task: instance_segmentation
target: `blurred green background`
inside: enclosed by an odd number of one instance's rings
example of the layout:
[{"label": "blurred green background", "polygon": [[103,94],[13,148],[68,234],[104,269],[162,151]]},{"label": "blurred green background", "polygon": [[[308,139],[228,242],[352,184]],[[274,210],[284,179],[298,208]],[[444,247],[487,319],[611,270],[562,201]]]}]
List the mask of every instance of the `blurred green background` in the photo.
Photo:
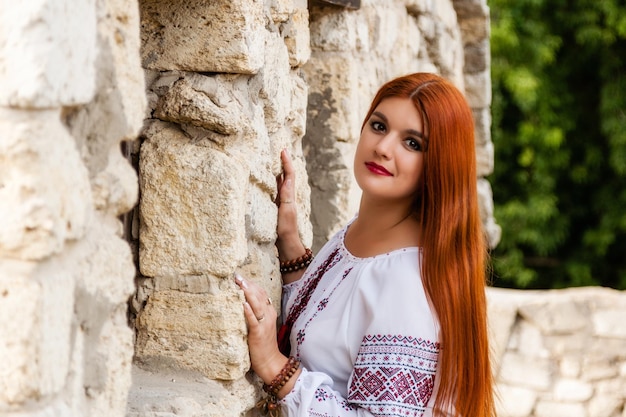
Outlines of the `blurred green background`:
[{"label": "blurred green background", "polygon": [[489,178],[493,188],[496,220],[502,228],[502,240],[492,252],[492,282],[494,286],[520,288],[558,288],[589,285],[626,289],[626,3],[618,0],[490,0],[493,103],[492,137],[495,148],[495,171]]}]

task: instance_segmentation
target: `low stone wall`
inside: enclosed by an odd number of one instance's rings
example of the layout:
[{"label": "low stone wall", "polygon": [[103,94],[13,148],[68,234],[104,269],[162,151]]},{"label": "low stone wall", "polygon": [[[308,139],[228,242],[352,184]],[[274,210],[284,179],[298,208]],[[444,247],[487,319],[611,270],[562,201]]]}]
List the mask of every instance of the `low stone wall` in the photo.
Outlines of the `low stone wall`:
[{"label": "low stone wall", "polygon": [[[546,291],[529,291],[488,288],[489,322],[494,368],[496,376],[497,417],[626,417],[626,292],[602,288],[591,287]],[[134,383],[129,403],[130,416],[214,416],[215,401],[212,393],[225,389],[214,382],[198,374],[169,371],[154,374],[136,367],[134,371]],[[223,408],[224,416],[231,415],[233,404],[217,402]]]},{"label": "low stone wall", "polygon": [[528,291],[497,289],[493,288],[488,291],[489,307],[489,319],[499,399],[498,417],[626,417],[626,293],[610,289],[590,287],[547,291]]}]

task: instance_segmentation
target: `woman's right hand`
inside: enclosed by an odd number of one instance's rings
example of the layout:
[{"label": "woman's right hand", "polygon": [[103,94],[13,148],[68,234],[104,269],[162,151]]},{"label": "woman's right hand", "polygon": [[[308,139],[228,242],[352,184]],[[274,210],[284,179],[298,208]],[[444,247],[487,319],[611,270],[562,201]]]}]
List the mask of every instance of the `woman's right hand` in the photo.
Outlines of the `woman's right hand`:
[{"label": "woman's right hand", "polygon": [[278,208],[277,231],[277,239],[276,244],[279,254],[280,262],[298,258],[305,253],[305,249],[300,239],[298,230],[296,197],[295,186],[295,170],[287,150],[283,149],[281,156],[283,171],[281,175],[277,176],[277,188],[278,192],[276,202]]}]

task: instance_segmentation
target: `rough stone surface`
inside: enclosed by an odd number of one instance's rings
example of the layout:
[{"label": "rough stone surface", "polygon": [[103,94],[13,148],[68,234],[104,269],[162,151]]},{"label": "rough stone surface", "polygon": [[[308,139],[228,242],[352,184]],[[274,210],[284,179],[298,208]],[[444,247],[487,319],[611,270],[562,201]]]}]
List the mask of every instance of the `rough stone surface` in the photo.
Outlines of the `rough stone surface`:
[{"label": "rough stone surface", "polygon": [[[91,192],[87,171],[81,161],[75,142],[61,122],[59,110],[44,110],[36,112],[0,109],[0,215],[0,225],[3,232],[0,236],[0,257],[35,260],[42,260],[51,255],[59,253],[68,239],[79,239],[84,235],[89,219]],[[73,192],[58,193],[59,189]]]},{"label": "rough stone surface", "polygon": [[[298,223],[304,245],[318,247],[356,212],[359,193],[351,175],[352,158],[362,120],[374,92],[387,79],[412,71],[433,71],[448,77],[467,95],[475,117],[481,215],[493,247],[500,238],[487,177],[493,168],[490,107],[489,10],[485,0],[418,0],[364,1],[358,10],[309,5],[305,0],[276,0],[189,2],[102,0],[80,2],[36,0],[0,12],[0,309],[0,415],[9,417],[92,416],[114,417],[249,416],[261,393],[259,380],[250,372],[241,295],[231,279],[234,271],[263,286],[279,309],[281,285],[274,243],[276,220],[276,177],[281,171],[279,152],[286,148],[292,155],[297,175]],[[595,288],[554,291],[516,291],[488,289],[490,334],[499,394],[498,417],[626,417],[626,341],[624,292]]]},{"label": "rough stone surface", "polygon": [[142,124],[145,102],[143,72],[139,65],[139,15],[136,3],[114,0],[76,2],[39,0],[17,4],[0,12],[0,301],[0,415],[25,417],[74,416],[124,416],[130,386],[134,335],[127,322],[127,301],[132,294],[135,271],[130,246],[122,239],[123,227],[118,216],[132,208],[137,199],[137,174],[120,151],[120,142],[136,137]]},{"label": "rough stone surface", "polygon": [[246,192],[245,186],[248,175],[242,165],[219,150],[204,146],[196,146],[179,130],[171,126],[164,126],[162,130],[154,126],[155,132],[150,134],[142,145],[140,170],[143,187],[140,208],[142,227],[141,235],[140,266],[142,274],[153,277],[166,275],[183,274],[195,275],[206,273],[222,276],[232,273],[236,266],[244,260],[246,252],[245,222]]},{"label": "rough stone surface", "polygon": [[96,56],[99,50],[96,46],[96,16],[97,12],[95,0],[88,0],[77,2],[69,0],[35,0],[21,3],[18,7],[9,7],[8,3],[3,5],[0,15],[0,105],[9,107],[30,108],[54,108],[66,105],[84,104],[90,101],[95,91]]},{"label": "rough stone surface", "polygon": [[226,288],[213,280],[211,293],[195,294],[172,290],[156,291],[151,295],[137,323],[138,337],[136,344],[136,354],[138,362],[149,368],[157,369],[164,364],[171,364],[175,367],[197,371],[213,380],[228,381],[241,378],[249,367],[248,351],[244,344],[246,331],[243,314],[241,294],[236,290],[234,281],[229,281],[230,288]]},{"label": "rough stone surface", "polygon": [[263,1],[223,0],[207,2],[199,0],[180,2],[157,0],[140,0],[140,4],[142,20],[141,25],[142,46],[141,51],[142,61],[145,68],[161,70],[177,70],[255,74],[263,65],[263,53],[265,41]]},{"label": "rough stone surface", "polygon": [[[610,317],[618,312],[624,318],[626,313],[626,292],[600,288],[582,288],[546,291],[517,291],[491,288],[488,292],[489,306],[489,322],[495,344],[494,359],[502,365],[497,369],[497,391],[500,395],[497,417],[598,416],[620,417],[626,403],[626,375],[620,372],[626,362],[625,337],[614,333],[596,336],[594,328],[591,324],[590,311]],[[603,348],[594,350],[592,340]],[[622,323],[615,328],[623,329],[626,324]]]}]

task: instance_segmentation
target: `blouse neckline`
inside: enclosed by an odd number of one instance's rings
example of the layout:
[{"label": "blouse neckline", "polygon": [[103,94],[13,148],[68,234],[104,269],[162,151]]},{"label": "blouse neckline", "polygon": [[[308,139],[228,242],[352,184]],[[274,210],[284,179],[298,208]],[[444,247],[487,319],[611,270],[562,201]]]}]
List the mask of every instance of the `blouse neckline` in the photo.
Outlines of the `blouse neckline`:
[{"label": "blouse neckline", "polygon": [[395,249],[391,251],[367,257],[359,257],[351,253],[348,249],[345,244],[345,239],[348,229],[357,216],[355,216],[352,220],[347,223],[342,230],[339,236],[339,244],[341,251],[345,253],[346,257],[353,261],[358,262],[367,262],[376,260],[403,253],[410,253],[421,252],[422,247],[416,246],[409,246],[401,248]]}]

